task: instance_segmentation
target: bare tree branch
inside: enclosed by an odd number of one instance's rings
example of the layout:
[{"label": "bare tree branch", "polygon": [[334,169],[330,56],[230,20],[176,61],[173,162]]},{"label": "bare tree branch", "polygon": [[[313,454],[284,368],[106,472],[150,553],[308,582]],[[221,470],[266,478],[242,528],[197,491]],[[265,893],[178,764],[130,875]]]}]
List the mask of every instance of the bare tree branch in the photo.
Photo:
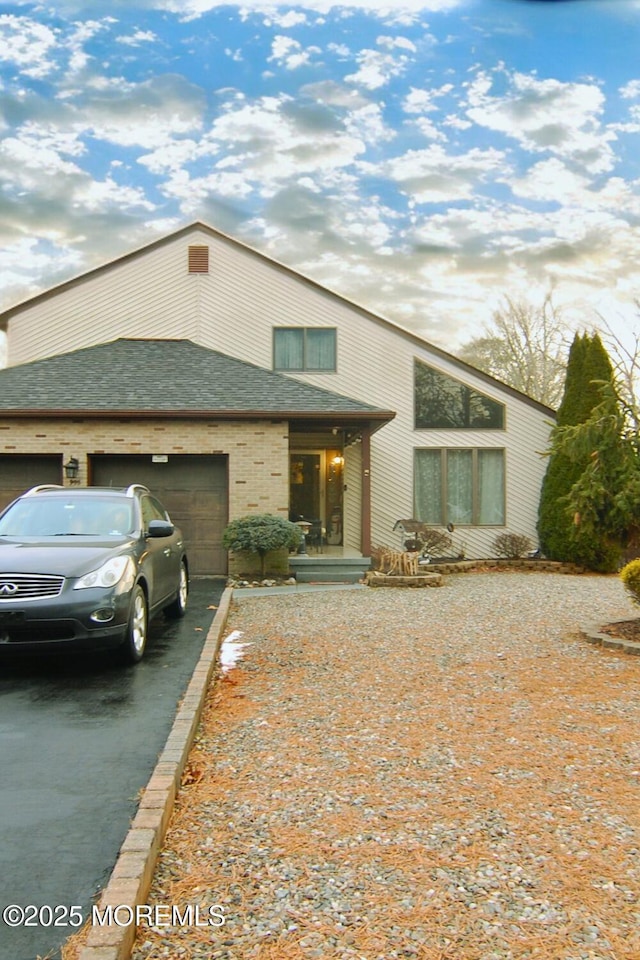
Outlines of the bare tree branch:
[{"label": "bare tree branch", "polygon": [[460,358],[543,403],[554,408],[558,406],[562,395],[569,342],[569,336],[550,292],[539,306],[506,296],[482,334],[462,346],[458,353]]},{"label": "bare tree branch", "polygon": [[[609,354],[615,371],[619,391],[627,409],[627,414],[637,431],[640,430],[640,330],[636,327],[629,331],[630,346],[623,342],[613,330],[605,317],[598,313],[599,318],[604,328],[602,338]],[[636,310],[640,319],[640,299],[635,299]]]}]

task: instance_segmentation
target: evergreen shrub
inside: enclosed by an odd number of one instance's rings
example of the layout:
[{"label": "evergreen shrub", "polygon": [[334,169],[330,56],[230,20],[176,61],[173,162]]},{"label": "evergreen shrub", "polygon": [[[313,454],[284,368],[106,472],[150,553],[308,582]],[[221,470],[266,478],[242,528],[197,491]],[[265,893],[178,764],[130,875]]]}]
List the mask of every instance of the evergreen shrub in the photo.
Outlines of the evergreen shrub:
[{"label": "evergreen shrub", "polygon": [[297,524],[276,515],[268,514],[256,514],[235,519],[228,524],[223,533],[222,543],[225,548],[235,553],[259,555],[261,565],[261,575],[265,576],[267,556],[275,551],[286,549],[287,551],[298,547],[302,539],[302,534]]},{"label": "evergreen shrub", "polygon": [[619,560],[614,548],[595,527],[587,531],[575,523],[575,512],[570,503],[571,493],[591,462],[592,450],[586,451],[581,456],[570,455],[553,440],[562,429],[584,423],[602,400],[602,384],[610,382],[613,376],[611,361],[598,335],[576,334],[569,353],[564,395],[557,413],[557,422],[552,435],[552,448],[541,491],[538,520],[538,534],[542,552],[549,559],[574,563],[602,572],[617,570]]}]

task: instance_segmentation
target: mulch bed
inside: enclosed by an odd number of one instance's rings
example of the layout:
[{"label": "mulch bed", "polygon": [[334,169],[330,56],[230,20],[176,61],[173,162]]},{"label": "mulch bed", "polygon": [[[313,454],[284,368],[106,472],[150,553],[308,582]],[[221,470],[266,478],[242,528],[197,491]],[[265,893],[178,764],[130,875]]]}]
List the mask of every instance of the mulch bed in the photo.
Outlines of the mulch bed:
[{"label": "mulch bed", "polygon": [[600,632],[605,634],[632,642],[640,642],[640,618],[631,620],[617,622],[600,627]]}]

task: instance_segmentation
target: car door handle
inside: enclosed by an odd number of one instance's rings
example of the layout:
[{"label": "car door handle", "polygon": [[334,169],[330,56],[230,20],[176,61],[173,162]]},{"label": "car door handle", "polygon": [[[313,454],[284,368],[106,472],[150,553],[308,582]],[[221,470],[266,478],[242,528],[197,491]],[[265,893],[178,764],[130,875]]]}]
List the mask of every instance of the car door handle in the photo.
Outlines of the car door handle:
[{"label": "car door handle", "polygon": [[165,548],[164,552],[163,550],[164,555],[168,557],[171,556],[172,552],[171,548],[169,547],[170,548]]}]

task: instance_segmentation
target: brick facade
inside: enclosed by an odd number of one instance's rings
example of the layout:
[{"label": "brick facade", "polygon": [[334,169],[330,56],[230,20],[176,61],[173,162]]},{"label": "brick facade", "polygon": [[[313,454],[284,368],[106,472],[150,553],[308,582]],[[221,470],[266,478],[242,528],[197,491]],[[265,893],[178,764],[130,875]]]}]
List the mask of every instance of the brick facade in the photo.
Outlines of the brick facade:
[{"label": "brick facade", "polygon": [[74,417],[61,419],[29,418],[0,418],[0,453],[29,454],[62,454],[64,462],[73,455],[80,461],[79,483],[86,484],[90,482],[88,475],[88,459],[91,454],[214,454],[228,456],[229,469],[229,519],[253,513],[272,513],[288,517],[289,489],[289,438],[287,422],[243,421],[223,421],[184,419],[136,419],[130,418],[102,419]]}]

